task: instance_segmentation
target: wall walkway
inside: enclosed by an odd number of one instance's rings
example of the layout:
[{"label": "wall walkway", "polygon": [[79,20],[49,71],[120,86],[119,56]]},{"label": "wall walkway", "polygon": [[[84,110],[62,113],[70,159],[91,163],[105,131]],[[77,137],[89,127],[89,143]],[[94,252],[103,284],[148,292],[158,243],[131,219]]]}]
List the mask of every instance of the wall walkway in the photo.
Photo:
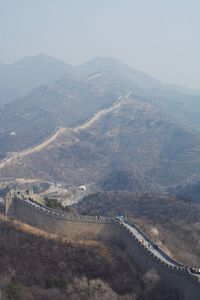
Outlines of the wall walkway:
[{"label": "wall walkway", "polygon": [[200,300],[200,276],[191,273],[188,268],[167,255],[163,250],[158,247],[155,248],[152,240],[135,224],[129,224],[122,219],[118,218],[109,218],[88,216],[72,215],[50,209],[29,200],[20,198],[16,196],[7,199],[6,204],[6,214],[9,216],[18,218],[24,222],[42,229],[48,232],[58,234],[56,235],[65,236],[69,239],[74,240],[100,240],[123,244],[123,248],[129,258],[133,260],[144,273],[153,269],[154,269],[160,277],[160,279],[166,283],[168,287],[176,290],[181,300]]}]

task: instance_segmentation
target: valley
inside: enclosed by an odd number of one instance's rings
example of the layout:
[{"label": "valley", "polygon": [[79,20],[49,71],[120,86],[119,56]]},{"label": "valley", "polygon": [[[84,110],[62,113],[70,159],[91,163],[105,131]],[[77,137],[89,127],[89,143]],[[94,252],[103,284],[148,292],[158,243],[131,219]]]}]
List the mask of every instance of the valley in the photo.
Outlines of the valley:
[{"label": "valley", "polygon": [[[79,66],[67,68],[64,75],[38,85],[22,97],[3,103],[0,108],[0,190],[1,207],[10,191],[27,194],[30,199],[63,213],[76,214],[104,217],[108,216],[125,215],[130,222],[138,224],[165,252],[189,266],[197,267],[200,263],[199,249],[199,198],[200,158],[199,106],[192,107],[192,103],[198,103],[199,95],[191,92],[186,95],[187,90],[173,90],[150,76],[129,67],[114,59],[104,58],[97,58]],[[48,235],[19,222],[7,220],[1,215],[1,224],[2,234],[9,232],[11,240],[16,238],[22,245],[22,249],[26,248],[36,253],[35,243],[45,249],[40,260],[35,260],[36,266],[45,261],[46,246],[56,248],[46,260],[51,261],[55,256],[55,264],[59,264],[58,273],[49,279],[36,268],[29,279],[30,288],[23,276],[27,271],[24,264],[19,271],[15,260],[10,263],[13,269],[17,271],[14,283],[20,294],[21,300],[27,297],[39,299],[45,295],[46,299],[51,299],[48,293],[55,293],[55,299],[77,298],[83,283],[85,287],[83,298],[87,299],[91,284],[98,285],[97,300],[100,294],[106,294],[104,298],[121,300],[136,299],[166,299],[176,299],[175,295],[168,290],[159,298],[162,293],[159,286],[152,284],[148,285],[145,278],[136,267],[132,270],[127,269],[127,257],[114,246],[97,244],[92,239],[89,244],[75,244]],[[86,260],[94,255],[97,262],[88,274],[81,270],[73,271],[79,266],[74,262],[71,266],[73,275],[66,274],[61,267],[69,263],[70,259],[78,261],[80,252]],[[1,272],[4,294],[13,280],[5,264],[5,272]],[[124,284],[119,292],[117,279],[110,275],[116,272],[124,276]],[[78,294],[73,294],[67,285],[62,285],[61,275],[66,276],[65,280],[73,289],[78,288]],[[97,272],[98,262],[108,270],[109,275],[104,271]],[[5,242],[4,247],[8,249],[8,261],[11,256],[12,249]],[[66,251],[69,260],[62,261]],[[130,276],[135,284],[131,287],[129,280]],[[38,281],[35,276],[35,271],[40,273]],[[54,266],[47,271],[53,274]],[[58,247],[63,257],[57,255]],[[73,247],[72,259],[70,252]]]}]

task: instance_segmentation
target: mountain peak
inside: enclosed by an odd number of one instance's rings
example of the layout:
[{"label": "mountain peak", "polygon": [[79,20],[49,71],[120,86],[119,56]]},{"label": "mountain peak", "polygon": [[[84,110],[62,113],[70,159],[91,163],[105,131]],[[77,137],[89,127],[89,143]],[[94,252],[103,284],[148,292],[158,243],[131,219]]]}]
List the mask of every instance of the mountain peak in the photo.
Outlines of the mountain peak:
[{"label": "mountain peak", "polygon": [[138,87],[145,88],[149,88],[156,87],[161,85],[161,82],[147,74],[125,64],[118,59],[117,58],[107,57],[102,57],[98,56],[86,62],[81,65],[76,67],[76,71],[85,76],[86,77],[96,72],[101,71],[105,71],[110,73],[119,74],[128,80],[129,80],[135,83]]},{"label": "mountain peak", "polygon": [[40,53],[34,56],[26,56],[21,59],[18,60],[13,63],[13,65],[20,65],[36,63],[50,63],[57,62],[67,65],[66,63],[60,60],[49,55],[42,53]]},{"label": "mountain peak", "polygon": [[94,62],[97,61],[95,62],[110,63],[108,62],[112,63],[116,63],[123,64],[118,58],[106,56],[97,56],[93,58],[89,61],[93,62],[92,61]]},{"label": "mountain peak", "polygon": [[97,56],[93,58],[82,64],[82,66],[87,65],[87,66],[91,65],[92,66],[96,66],[100,67],[101,65],[101,68],[105,68],[107,70],[113,68],[112,69],[117,67],[118,66],[125,66],[119,59],[112,57],[105,57]]},{"label": "mountain peak", "polygon": [[[33,89],[41,85],[43,85],[55,80],[58,80],[65,76],[69,73],[72,68],[71,66],[57,59],[43,53],[41,53],[35,56],[27,56],[11,64],[0,66],[0,84],[1,90],[3,94],[2,101],[4,103],[18,97],[23,96]],[[14,92],[12,94],[10,90]]]}]

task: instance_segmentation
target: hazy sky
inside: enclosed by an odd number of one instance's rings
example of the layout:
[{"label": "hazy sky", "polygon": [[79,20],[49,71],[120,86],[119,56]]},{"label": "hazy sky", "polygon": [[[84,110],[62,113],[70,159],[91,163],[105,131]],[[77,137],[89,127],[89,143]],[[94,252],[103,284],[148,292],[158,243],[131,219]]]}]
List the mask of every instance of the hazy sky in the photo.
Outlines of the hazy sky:
[{"label": "hazy sky", "polygon": [[72,64],[78,64],[96,56],[110,56],[119,58],[124,62],[149,74],[165,82],[172,82],[200,89],[200,0],[0,0],[0,62],[9,63],[26,56],[32,56],[42,52],[53,56]]}]

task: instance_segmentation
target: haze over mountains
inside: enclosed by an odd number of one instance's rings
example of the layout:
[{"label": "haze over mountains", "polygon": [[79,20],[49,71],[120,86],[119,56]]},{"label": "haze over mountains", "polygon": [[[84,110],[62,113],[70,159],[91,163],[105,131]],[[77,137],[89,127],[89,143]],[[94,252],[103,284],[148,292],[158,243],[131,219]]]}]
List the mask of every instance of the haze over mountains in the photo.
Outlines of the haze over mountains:
[{"label": "haze over mountains", "polygon": [[137,96],[130,96],[132,95],[120,99],[118,103],[114,105],[109,109],[100,112],[88,122],[81,126],[70,129],[66,128],[49,144],[39,150],[28,152],[21,156],[14,156],[8,164],[0,165],[1,170],[0,173],[1,177],[19,177],[40,178],[44,180],[67,182],[71,185],[80,185],[84,179],[85,183],[92,182],[98,182],[106,189],[125,189],[145,191],[159,187],[183,183],[200,176],[200,138],[199,134],[193,132],[171,120],[166,114],[162,112],[155,106],[143,100]]},{"label": "haze over mountains", "polygon": [[[124,185],[119,188],[137,190],[158,189],[190,182],[199,178],[200,162],[200,138],[199,134],[200,118],[200,96],[197,91],[170,85],[166,85],[148,75],[127,66],[112,58],[97,58],[79,66],[73,67],[44,55],[40,55],[34,58],[26,58],[10,66],[1,66],[0,73],[0,83],[2,88],[7,87],[10,93],[17,87],[21,94],[29,93],[22,97],[14,100],[0,93],[3,105],[0,110],[0,155],[2,159],[10,154],[9,164],[0,164],[0,179],[23,177],[38,178],[50,181],[62,181],[71,184],[81,184],[84,177],[85,183],[94,181],[105,189],[117,189],[119,178],[123,178]],[[45,144],[38,150],[34,151],[34,145],[41,143],[61,127],[66,127],[49,143]],[[33,146],[33,151],[18,156],[9,152],[19,151]]]},{"label": "haze over mountains", "polygon": [[0,104],[5,103],[18,97],[23,96],[29,92],[33,89],[39,86],[47,83],[51,81],[56,80],[63,77],[72,67],[63,62],[44,54],[40,54],[34,57],[26,57],[11,64],[0,64]]}]

